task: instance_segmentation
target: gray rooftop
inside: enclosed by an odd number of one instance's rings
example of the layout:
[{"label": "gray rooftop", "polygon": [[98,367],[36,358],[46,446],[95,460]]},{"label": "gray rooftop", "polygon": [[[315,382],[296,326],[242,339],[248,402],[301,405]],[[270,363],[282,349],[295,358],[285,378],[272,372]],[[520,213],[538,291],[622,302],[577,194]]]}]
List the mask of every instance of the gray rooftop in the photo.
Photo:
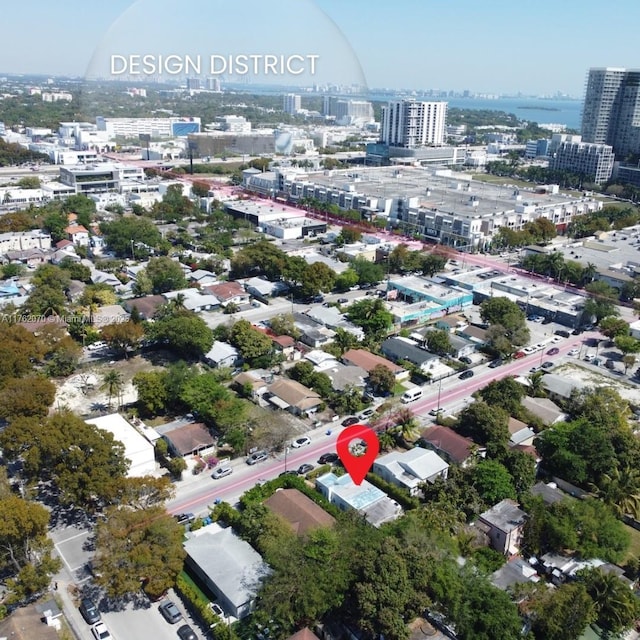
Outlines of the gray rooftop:
[{"label": "gray rooftop", "polygon": [[188,555],[201,569],[227,598],[231,602],[238,608],[250,601],[255,597],[261,579],[268,574],[269,568],[258,553],[246,542],[237,537],[230,528],[223,529],[216,525],[210,525],[192,533],[192,537],[185,542],[184,546]]},{"label": "gray rooftop", "polygon": [[480,515],[480,519],[489,524],[493,527],[505,532],[512,531],[523,524],[527,514],[518,507],[517,503],[512,500],[505,499]]}]

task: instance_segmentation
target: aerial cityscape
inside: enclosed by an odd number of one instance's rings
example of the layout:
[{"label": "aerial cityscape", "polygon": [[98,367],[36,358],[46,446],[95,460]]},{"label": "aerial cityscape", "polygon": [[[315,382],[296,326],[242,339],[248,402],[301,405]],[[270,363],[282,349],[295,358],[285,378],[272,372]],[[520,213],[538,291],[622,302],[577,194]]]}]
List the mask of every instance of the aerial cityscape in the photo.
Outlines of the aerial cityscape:
[{"label": "aerial cityscape", "polygon": [[[527,11],[513,3],[442,3],[408,0],[378,6],[358,0],[278,0],[275,7],[250,0],[237,8],[219,0],[120,0],[98,3],[28,1],[2,10],[8,28],[0,53],[0,352],[0,638],[36,640],[601,640],[640,639],[640,64],[631,51],[640,7],[618,0],[615,32],[603,37],[603,6],[587,0],[577,9],[543,0]],[[30,16],[34,32],[24,35],[24,16]]]}]

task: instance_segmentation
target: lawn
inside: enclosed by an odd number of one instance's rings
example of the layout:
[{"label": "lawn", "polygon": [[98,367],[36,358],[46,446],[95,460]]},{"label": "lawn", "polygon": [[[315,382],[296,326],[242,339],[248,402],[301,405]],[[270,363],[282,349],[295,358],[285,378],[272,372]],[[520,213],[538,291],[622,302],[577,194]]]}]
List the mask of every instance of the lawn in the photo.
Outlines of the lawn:
[{"label": "lawn", "polygon": [[621,564],[625,564],[627,562],[632,558],[636,558],[640,556],[640,531],[639,531],[628,525],[624,525],[626,529],[630,535],[630,545],[626,555]]}]

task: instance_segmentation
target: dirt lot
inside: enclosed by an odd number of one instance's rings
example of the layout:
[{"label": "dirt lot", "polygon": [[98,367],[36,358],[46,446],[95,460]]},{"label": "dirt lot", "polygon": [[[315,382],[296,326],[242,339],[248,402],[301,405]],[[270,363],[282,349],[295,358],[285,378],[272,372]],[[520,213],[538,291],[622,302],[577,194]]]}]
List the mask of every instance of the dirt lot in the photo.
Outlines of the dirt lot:
[{"label": "dirt lot", "polygon": [[[84,416],[95,416],[103,414],[109,410],[109,397],[106,389],[101,389],[105,374],[114,369],[121,374],[124,383],[121,395],[120,404],[125,405],[135,402],[137,398],[137,393],[131,382],[137,372],[159,369],[176,359],[169,352],[153,352],[144,355],[140,355],[124,360],[86,359],[75,374],[64,380],[56,381],[57,390],[54,405],[56,409],[66,407],[78,414]],[[116,410],[118,403],[118,399],[114,397],[111,401],[111,409]]]}]

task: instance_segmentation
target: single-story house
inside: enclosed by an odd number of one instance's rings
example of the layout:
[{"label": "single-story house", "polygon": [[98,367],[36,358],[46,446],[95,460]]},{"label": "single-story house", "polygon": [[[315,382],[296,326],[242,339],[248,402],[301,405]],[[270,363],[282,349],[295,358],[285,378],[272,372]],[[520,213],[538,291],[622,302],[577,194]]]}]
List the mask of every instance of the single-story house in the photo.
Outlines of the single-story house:
[{"label": "single-story house", "polygon": [[20,250],[14,250],[8,251],[4,254],[7,260],[11,262],[19,262],[31,267],[36,267],[47,262],[50,258],[50,252],[37,247],[35,248]]},{"label": "single-story house", "polygon": [[217,297],[206,291],[206,288],[202,291],[195,288],[189,288],[180,290],[168,292],[163,294],[166,300],[169,301],[176,299],[179,295],[183,298],[182,303],[185,308],[196,313],[203,311],[210,310],[220,306],[220,302]]},{"label": "single-story house", "polygon": [[237,282],[232,281],[211,285],[207,285],[203,287],[205,291],[216,297],[220,302],[221,306],[226,306],[231,303],[241,305],[249,303],[250,299],[250,294]]},{"label": "single-story house", "polygon": [[210,285],[216,283],[218,279],[215,273],[205,270],[201,269],[197,269],[188,274],[188,280],[200,286]]},{"label": "single-story house", "polygon": [[532,445],[535,437],[535,432],[529,428],[527,424],[510,416],[508,424],[508,428],[510,435],[510,446],[523,445]]},{"label": "single-story house", "polygon": [[465,327],[458,329],[457,334],[476,343],[479,346],[485,346],[488,342],[487,329],[470,324]]},{"label": "single-story house", "polygon": [[476,454],[482,456],[485,452],[472,439],[461,436],[448,427],[436,425],[426,429],[421,435],[421,439],[428,448],[440,454],[446,461],[458,464],[464,467],[470,463],[474,458]]},{"label": "single-story house", "polygon": [[364,349],[351,349],[342,354],[342,361],[346,364],[354,365],[360,367],[369,373],[378,365],[382,365],[389,369],[394,375],[398,381],[409,378],[410,373],[409,371],[385,358],[371,353]]},{"label": "single-story house", "polygon": [[284,282],[272,282],[264,278],[258,277],[253,277],[244,281],[245,290],[252,296],[259,298],[265,299],[269,297],[275,297],[287,292],[289,288]]},{"label": "single-story house", "polygon": [[448,315],[438,319],[435,323],[435,327],[446,331],[451,332],[462,329],[468,325],[468,321],[459,315]]},{"label": "single-story house", "polygon": [[[255,401],[259,399],[267,390],[268,384],[264,377],[255,371],[245,371],[247,372],[242,372],[233,378],[233,383],[237,389],[244,390],[248,384],[251,388],[251,399]],[[267,378],[272,381],[274,375],[269,372]]]},{"label": "single-story house", "polygon": [[312,500],[297,489],[279,489],[269,498],[263,504],[271,511],[286,521],[298,536],[304,536],[310,531],[322,527],[330,528],[335,525],[335,518],[328,513]]},{"label": "single-story house", "polygon": [[[46,616],[39,609],[39,605],[32,604],[27,606],[17,608],[7,617],[0,621],[0,638],[4,638],[14,640],[32,640],[36,638],[39,640],[59,640],[60,636],[55,626],[47,624],[47,620],[51,616]],[[59,623],[58,615],[52,620]],[[56,609],[59,613],[59,609],[53,600]]]},{"label": "single-story house", "polygon": [[512,556],[518,553],[527,514],[519,508],[516,502],[509,499],[505,499],[480,515],[478,519],[478,526],[486,532],[490,539],[492,548],[505,555]]},{"label": "single-story house", "polygon": [[162,430],[162,437],[167,443],[170,452],[174,455],[185,457],[191,455],[196,455],[205,450],[212,449],[215,445],[215,439],[211,434],[209,430],[204,423],[197,422],[195,423],[188,423],[177,426],[169,430]]},{"label": "single-story house", "polygon": [[111,286],[115,288],[119,288],[122,284],[120,280],[114,275],[110,273],[105,272],[98,270],[93,270],[90,275],[90,277],[92,284],[105,284]]},{"label": "single-story house", "polygon": [[541,497],[545,504],[548,505],[555,504],[569,497],[565,493],[558,488],[556,484],[550,483],[538,482],[529,490],[532,495]]},{"label": "single-story house", "polygon": [[146,438],[133,426],[118,413],[108,415],[85,420],[85,422],[110,433],[116,441],[121,442],[124,446],[124,457],[130,464],[127,474],[128,477],[140,477],[154,473],[156,469],[155,452],[153,444]]},{"label": "single-story house", "polygon": [[543,424],[547,426],[563,421],[567,418],[567,414],[562,411],[562,409],[551,400],[547,398],[537,398],[526,396],[522,398],[521,403],[531,414],[540,419]]},{"label": "single-story house", "polygon": [[268,401],[279,408],[287,410],[296,415],[302,415],[315,412],[324,401],[319,394],[296,381],[289,379],[282,378],[269,385],[267,389],[269,396],[265,396]]},{"label": "single-story house", "polygon": [[151,320],[154,316],[159,308],[168,303],[164,296],[160,295],[150,295],[123,301],[123,306],[130,314],[135,306],[141,318],[145,320]]},{"label": "single-story house", "polygon": [[501,567],[492,574],[490,580],[493,585],[498,588],[505,591],[509,591],[519,584],[524,584],[530,582],[536,583],[540,581],[540,577],[533,566],[523,558],[519,557],[515,557]]},{"label": "single-story house", "polygon": [[393,451],[375,460],[373,466],[373,472],[388,482],[408,490],[413,495],[417,495],[421,484],[425,482],[433,483],[439,477],[447,479],[449,465],[432,450],[416,447],[406,452]]},{"label": "single-story house", "polygon": [[542,385],[550,399],[556,401],[556,400],[561,402],[570,399],[575,390],[579,391],[585,389],[588,385],[578,380],[568,378],[564,376],[548,373],[542,377]]},{"label": "single-story house", "polygon": [[240,360],[240,353],[236,348],[226,342],[214,341],[212,347],[203,357],[206,363],[213,367],[235,367]]},{"label": "single-story house", "polygon": [[287,361],[295,360],[300,358],[300,352],[295,348],[296,342],[292,337],[287,335],[277,336],[269,335],[273,343],[274,350],[281,355]]},{"label": "single-story house", "polygon": [[431,363],[438,360],[437,356],[421,348],[413,341],[406,338],[397,337],[395,338],[389,338],[383,341],[381,345],[381,352],[391,360],[395,362],[404,361],[409,362],[424,371],[428,370]]},{"label": "single-story house", "polygon": [[108,325],[127,322],[130,317],[129,313],[120,305],[106,305],[101,307],[100,307],[92,314],[93,326],[96,328],[101,328]]},{"label": "single-story house", "polygon": [[226,614],[242,620],[253,610],[261,579],[269,573],[269,568],[258,553],[246,542],[238,537],[231,528],[222,528],[215,523],[190,533],[189,539],[183,544],[187,554],[186,563],[210,591],[215,595],[218,602]]},{"label": "single-story house", "polygon": [[378,527],[385,523],[393,520],[401,515],[402,510],[398,504],[392,500],[382,491],[364,479],[360,485],[356,485],[348,474],[337,476],[331,472],[316,478],[316,488],[333,504],[344,511],[351,510],[358,511],[372,525]]}]

